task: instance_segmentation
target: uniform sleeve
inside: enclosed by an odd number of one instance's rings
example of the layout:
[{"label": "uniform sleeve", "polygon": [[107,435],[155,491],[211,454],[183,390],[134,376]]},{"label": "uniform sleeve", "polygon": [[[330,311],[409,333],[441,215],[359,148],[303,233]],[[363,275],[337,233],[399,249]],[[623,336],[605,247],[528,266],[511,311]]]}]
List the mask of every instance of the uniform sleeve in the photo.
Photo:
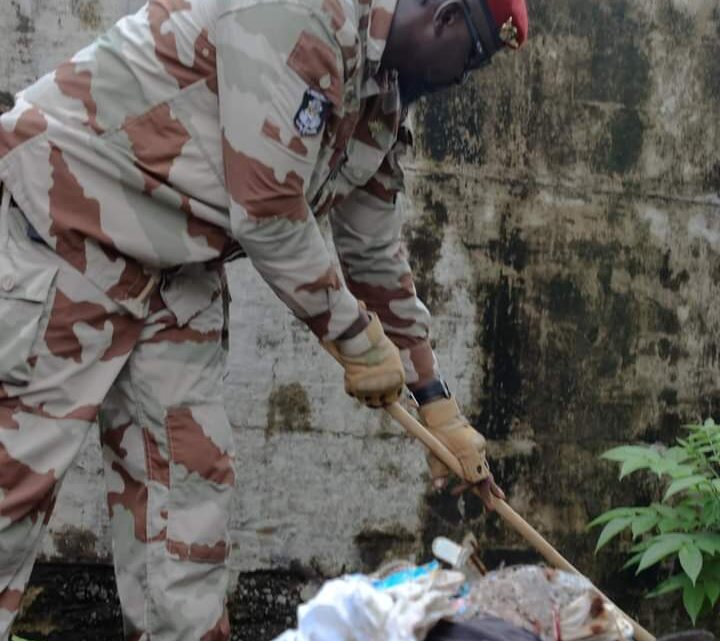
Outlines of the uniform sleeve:
[{"label": "uniform sleeve", "polygon": [[[305,321],[320,339],[335,339],[357,320],[359,312],[358,302],[344,284],[326,247],[307,201],[307,189],[318,159],[326,111],[340,104],[342,93],[342,60],[340,47],[320,21],[305,10],[287,2],[255,6],[227,13],[218,20],[216,38],[218,57],[218,90],[225,179],[228,192],[232,234],[244,249],[258,272],[297,317]],[[306,117],[302,124],[305,129],[303,136],[294,122],[301,110]],[[320,95],[321,100],[307,109],[310,97]]]},{"label": "uniform sleeve", "polygon": [[375,176],[365,185],[356,189],[331,211],[331,222],[335,243],[349,290],[372,311],[377,313],[387,334],[400,350],[406,372],[407,384],[411,387],[424,384],[440,377],[435,356],[429,341],[430,313],[416,294],[412,274],[401,239],[403,212],[396,195],[404,189],[402,171],[397,161],[405,146],[401,129],[401,139],[386,158]]}]

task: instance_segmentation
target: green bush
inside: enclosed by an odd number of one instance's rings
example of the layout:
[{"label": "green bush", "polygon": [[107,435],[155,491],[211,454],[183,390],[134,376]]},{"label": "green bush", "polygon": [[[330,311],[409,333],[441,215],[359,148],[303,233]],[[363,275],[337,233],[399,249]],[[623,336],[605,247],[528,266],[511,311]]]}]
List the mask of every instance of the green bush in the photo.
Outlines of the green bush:
[{"label": "green bush", "polygon": [[694,624],[700,615],[713,611],[720,598],[720,427],[710,420],[701,425],[687,425],[687,438],[677,440],[677,445],[668,448],[653,446],[622,446],[603,453],[602,458],[621,463],[620,479],[640,470],[646,470],[659,477],[664,489],[662,501],[646,507],[622,507],[606,512],[590,523],[589,527],[604,525],[597,542],[596,552],[623,531],[630,530],[634,544],[630,550],[631,556],[624,567],[637,567],[637,573],[658,564],[669,569],[670,576],[655,587],[648,596],[653,597],[682,589],[684,606]]}]

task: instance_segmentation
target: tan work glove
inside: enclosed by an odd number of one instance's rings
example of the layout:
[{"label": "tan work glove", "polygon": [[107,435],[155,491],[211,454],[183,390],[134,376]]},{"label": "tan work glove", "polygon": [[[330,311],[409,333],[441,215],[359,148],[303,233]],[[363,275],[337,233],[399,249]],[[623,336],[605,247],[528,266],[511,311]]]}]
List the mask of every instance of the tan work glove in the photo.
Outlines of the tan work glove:
[{"label": "tan work glove", "polygon": [[377,408],[387,406],[399,399],[405,383],[405,373],[398,348],[388,339],[376,314],[370,313],[370,322],[364,330],[351,339],[335,341],[326,345],[327,349],[336,357],[345,369],[345,389],[347,393],[370,407]]},{"label": "tan work glove", "polygon": [[[471,487],[475,487],[486,509],[495,510],[495,499],[506,499],[504,492],[495,482],[486,459],[486,442],[484,437],[471,426],[469,422],[462,414],[454,398],[432,401],[419,407],[419,412],[425,425],[450,451],[459,461],[463,470],[464,482],[452,492],[457,495]],[[446,465],[430,453],[428,460],[434,485],[438,490],[444,487],[450,472]]]},{"label": "tan work glove", "polygon": [[[463,469],[464,481],[474,485],[491,476],[486,457],[486,442],[483,436],[471,426],[467,419],[463,416],[454,398],[433,401],[419,407],[419,412],[423,422],[433,435],[441,441],[459,461]],[[433,481],[446,478],[450,472],[446,465],[434,456],[429,454],[428,461]]]}]

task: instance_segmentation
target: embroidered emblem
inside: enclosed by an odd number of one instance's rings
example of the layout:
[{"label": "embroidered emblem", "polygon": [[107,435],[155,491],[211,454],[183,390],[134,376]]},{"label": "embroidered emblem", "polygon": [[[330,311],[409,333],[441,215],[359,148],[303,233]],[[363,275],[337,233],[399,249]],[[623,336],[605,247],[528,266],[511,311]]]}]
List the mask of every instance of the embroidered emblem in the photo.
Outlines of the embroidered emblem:
[{"label": "embroidered emblem", "polygon": [[513,19],[511,16],[502,26],[500,29],[499,36],[502,41],[508,46],[515,49],[519,48],[518,35],[518,29],[513,23]]},{"label": "embroidered emblem", "polygon": [[312,89],[307,89],[303,97],[303,101],[294,118],[294,123],[301,136],[313,136],[318,134],[321,130],[331,112],[331,104],[324,95]]}]

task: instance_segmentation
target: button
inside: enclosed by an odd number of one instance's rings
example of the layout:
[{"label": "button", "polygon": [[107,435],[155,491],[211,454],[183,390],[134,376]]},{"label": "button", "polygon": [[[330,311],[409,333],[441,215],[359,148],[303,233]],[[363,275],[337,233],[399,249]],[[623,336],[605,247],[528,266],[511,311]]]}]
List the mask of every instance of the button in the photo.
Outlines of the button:
[{"label": "button", "polygon": [[322,89],[325,90],[329,89],[332,83],[331,78],[329,74],[324,74],[319,80],[319,84]]},{"label": "button", "polygon": [[10,274],[5,274],[0,280],[0,287],[3,291],[8,292],[12,291],[15,286],[15,281],[14,277]]}]

